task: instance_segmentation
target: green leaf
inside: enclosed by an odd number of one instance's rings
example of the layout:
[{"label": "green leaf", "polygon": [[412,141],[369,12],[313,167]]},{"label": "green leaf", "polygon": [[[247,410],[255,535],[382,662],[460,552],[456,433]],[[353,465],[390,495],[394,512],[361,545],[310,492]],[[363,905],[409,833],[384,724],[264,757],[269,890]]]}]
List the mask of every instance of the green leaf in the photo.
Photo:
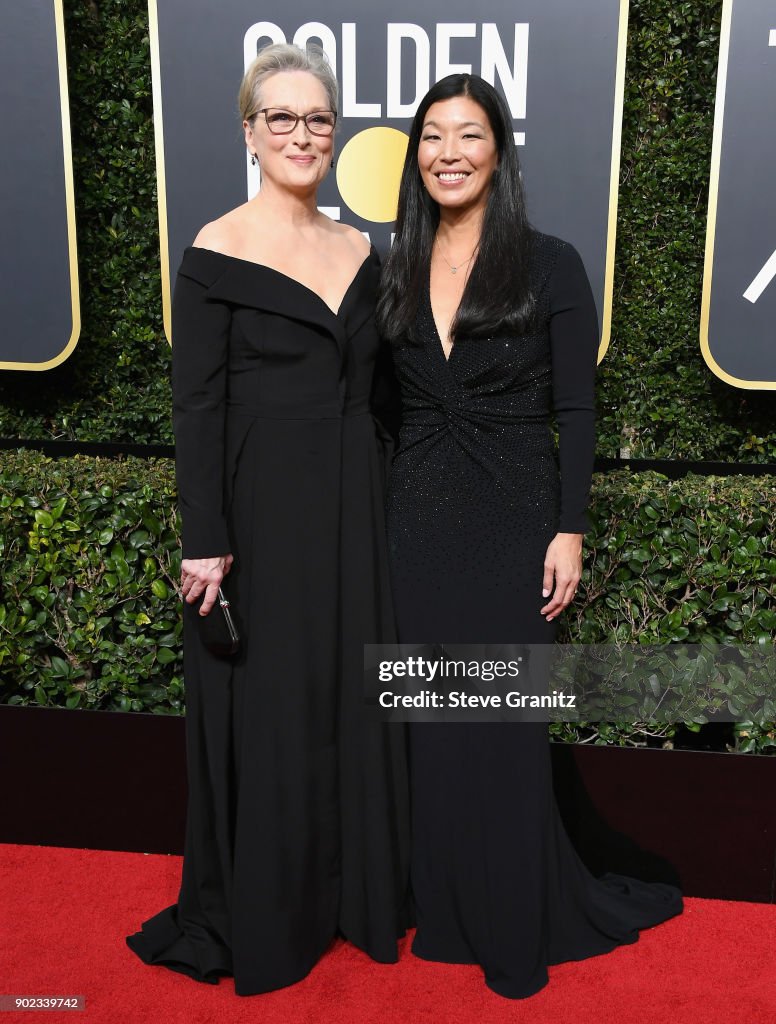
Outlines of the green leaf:
[{"label": "green leaf", "polygon": [[70,668],[68,664],[64,659],[55,656],[51,658],[51,667],[54,675],[60,677],[67,677],[70,673]]}]

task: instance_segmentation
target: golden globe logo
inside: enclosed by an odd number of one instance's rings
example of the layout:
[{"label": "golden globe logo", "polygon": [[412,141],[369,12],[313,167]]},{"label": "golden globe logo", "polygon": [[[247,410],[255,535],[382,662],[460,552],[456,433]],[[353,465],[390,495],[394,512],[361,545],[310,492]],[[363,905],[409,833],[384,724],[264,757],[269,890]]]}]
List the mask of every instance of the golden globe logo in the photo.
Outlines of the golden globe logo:
[{"label": "golden globe logo", "polygon": [[[360,95],[357,82],[358,24],[349,21],[333,28],[320,22],[307,22],[297,29],[290,40],[277,24],[265,20],[251,25],[244,35],[244,64],[246,68],[265,45],[290,41],[303,48],[310,42],[320,43],[341,83],[342,119],[405,119],[413,116],[418,104],[433,82],[453,73],[476,72],[492,84],[499,83],[514,119],[526,118],[529,23],[515,23],[508,48],[503,42],[496,23],[436,23],[431,33],[414,23],[387,23],[385,40],[386,74],[384,94],[378,97]],[[337,158],[336,182],[342,200],[361,219],[375,223],[387,223],[395,219],[399,183],[408,140],[406,133],[394,127],[369,127],[350,138]],[[248,197],[255,195],[260,185],[259,173],[246,157]],[[466,49],[470,62],[452,61],[451,48],[455,42],[456,50]],[[402,96],[402,79],[414,81],[412,97]],[[339,207],[325,207],[329,215],[339,218]],[[524,132],[515,132],[515,144],[524,144]]]},{"label": "golden globe logo", "polygon": [[376,223],[388,223],[396,218],[399,185],[409,137],[402,131],[388,127],[374,127],[358,133],[344,147],[337,162],[336,180],[340,195],[349,208],[362,219]]}]

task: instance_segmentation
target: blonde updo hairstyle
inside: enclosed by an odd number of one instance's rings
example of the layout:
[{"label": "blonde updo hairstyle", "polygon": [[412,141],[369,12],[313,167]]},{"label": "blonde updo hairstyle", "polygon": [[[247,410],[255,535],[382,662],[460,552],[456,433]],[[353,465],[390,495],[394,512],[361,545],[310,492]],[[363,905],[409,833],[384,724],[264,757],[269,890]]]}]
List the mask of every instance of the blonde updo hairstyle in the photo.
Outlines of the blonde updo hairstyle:
[{"label": "blonde updo hairstyle", "polygon": [[251,125],[261,107],[260,93],[263,82],[278,72],[299,71],[308,72],[318,79],[325,89],[330,109],[336,112],[338,108],[338,83],[327,58],[320,47],[312,45],[305,50],[293,44],[273,44],[263,49],[248,67],[241,85],[238,98],[239,109],[242,119]]}]

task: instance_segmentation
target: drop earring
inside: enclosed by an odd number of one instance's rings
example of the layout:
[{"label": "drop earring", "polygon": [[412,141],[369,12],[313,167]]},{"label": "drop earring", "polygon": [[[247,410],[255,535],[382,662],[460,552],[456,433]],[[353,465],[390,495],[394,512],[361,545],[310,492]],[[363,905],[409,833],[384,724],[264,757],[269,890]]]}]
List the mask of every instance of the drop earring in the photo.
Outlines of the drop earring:
[{"label": "drop earring", "polygon": [[331,164],[332,165],[330,165],[332,169],[335,167],[335,159],[336,158],[332,157]]},{"label": "drop earring", "polygon": [[258,163],[257,158],[255,153],[251,153],[251,164],[255,166]]}]

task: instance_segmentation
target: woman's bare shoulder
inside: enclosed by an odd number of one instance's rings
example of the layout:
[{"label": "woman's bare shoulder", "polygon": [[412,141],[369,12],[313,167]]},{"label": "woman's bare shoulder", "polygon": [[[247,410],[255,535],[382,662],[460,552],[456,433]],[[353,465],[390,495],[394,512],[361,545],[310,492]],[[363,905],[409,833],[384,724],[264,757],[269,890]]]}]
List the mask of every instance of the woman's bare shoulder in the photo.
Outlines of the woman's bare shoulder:
[{"label": "woman's bare shoulder", "polygon": [[247,215],[245,207],[249,204],[245,204],[232,210],[215,220],[204,225],[198,233],[193,243],[194,247],[202,248],[221,253],[225,255],[231,255],[240,250],[242,241],[247,227]]},{"label": "woman's bare shoulder", "polygon": [[368,256],[371,250],[371,244],[361,231],[351,226],[338,221],[330,221],[331,229],[340,240],[348,244],[359,258],[364,259]]}]

